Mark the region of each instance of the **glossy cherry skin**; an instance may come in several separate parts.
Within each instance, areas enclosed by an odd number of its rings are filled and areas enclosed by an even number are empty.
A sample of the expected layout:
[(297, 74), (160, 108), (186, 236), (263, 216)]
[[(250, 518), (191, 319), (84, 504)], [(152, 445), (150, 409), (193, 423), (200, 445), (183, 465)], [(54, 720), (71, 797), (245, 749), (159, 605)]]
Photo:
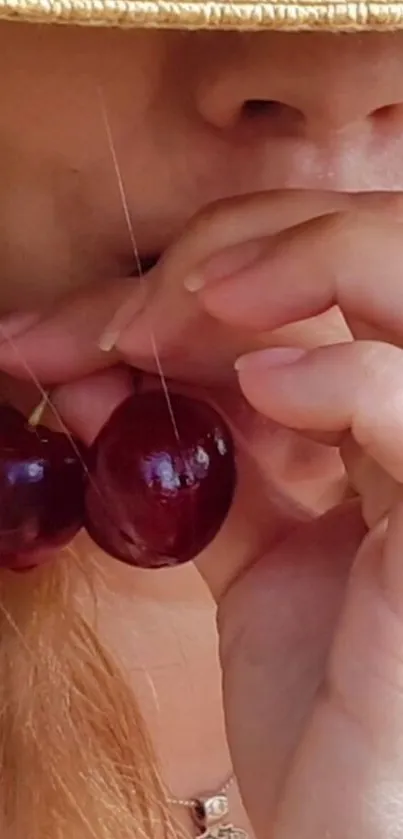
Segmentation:
[(82, 526), (84, 515), (84, 496), (85, 474), (82, 463), (83, 451), (81, 446), (78, 455), (67, 435), (51, 431), (42, 426), (31, 427), (20, 413), (6, 406), (0, 406), (0, 566), (16, 570), (23, 570), (40, 564), (49, 552), (68, 543)]
[(233, 441), (227, 426), (217, 412), (207, 404), (182, 395), (171, 394), (171, 407), (175, 420), (174, 426), (165, 396), (160, 390), (131, 396), (116, 409), (94, 443), (91, 460), (92, 465), (86, 493), (86, 527), (93, 540), (107, 553), (130, 564), (147, 569), (180, 564), (194, 558), (210, 543), (221, 527), (229, 511), (236, 483), (236, 471)]

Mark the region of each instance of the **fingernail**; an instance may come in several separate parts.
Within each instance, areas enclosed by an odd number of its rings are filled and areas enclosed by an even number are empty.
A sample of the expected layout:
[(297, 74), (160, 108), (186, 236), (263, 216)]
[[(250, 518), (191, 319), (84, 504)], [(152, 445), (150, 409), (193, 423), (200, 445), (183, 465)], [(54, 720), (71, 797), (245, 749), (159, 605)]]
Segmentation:
[(132, 292), (119, 307), (103, 331), (98, 340), (97, 344), (99, 349), (106, 353), (111, 352), (115, 347), (124, 331), (129, 328), (132, 322), (140, 313), (144, 309), (147, 298), (147, 295), (143, 287), (139, 290), (137, 289), (134, 294)]
[(98, 348), (103, 352), (108, 353), (112, 351), (119, 339), (122, 330), (112, 329), (106, 329), (101, 336), (98, 342)]
[(41, 315), (37, 312), (17, 312), (0, 319), (0, 343), (16, 337), (27, 330), (39, 321)]
[(194, 274), (189, 276), (185, 279), (184, 286), (186, 290), (193, 293), (197, 292), (203, 288), (206, 283), (206, 278), (199, 274)]
[(247, 354), (238, 358), (235, 363), (235, 368), (238, 372), (250, 369), (265, 369), (273, 367), (279, 367), (291, 364), (303, 358), (307, 353), (306, 349), (294, 347), (275, 347)]
[(209, 259), (197, 270), (186, 277), (184, 285), (187, 290), (194, 293), (199, 291), (208, 284), (229, 278), (243, 270), (248, 268), (262, 256), (263, 251), (267, 251), (268, 246), (266, 241), (252, 241), (229, 247)]

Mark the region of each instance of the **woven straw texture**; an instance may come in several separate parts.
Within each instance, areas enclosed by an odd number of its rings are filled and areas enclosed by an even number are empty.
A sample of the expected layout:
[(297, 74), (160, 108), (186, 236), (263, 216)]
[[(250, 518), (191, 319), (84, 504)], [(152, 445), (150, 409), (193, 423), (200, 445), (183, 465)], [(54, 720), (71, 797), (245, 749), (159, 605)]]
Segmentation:
[(177, 28), (192, 29), (227, 29), (248, 30), (271, 29), (287, 31), (306, 30), (336, 31), (391, 30), (403, 28), (403, 2), (328, 2), (324, 0), (269, 0), (265, 2), (235, 2), (228, 0), (216, 0), (212, 2), (163, 0), (0, 0), (0, 18), (43, 23), (63, 23), (95, 26)]

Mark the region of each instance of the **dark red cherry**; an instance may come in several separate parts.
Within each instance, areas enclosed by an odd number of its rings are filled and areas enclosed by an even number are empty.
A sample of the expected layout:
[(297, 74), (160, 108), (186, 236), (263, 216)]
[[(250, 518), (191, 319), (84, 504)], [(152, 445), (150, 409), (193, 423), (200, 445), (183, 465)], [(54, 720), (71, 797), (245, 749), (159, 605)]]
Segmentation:
[(8, 404), (0, 404), (0, 437), (7, 433), (14, 433), (17, 429), (26, 426), (27, 421), (23, 414), (16, 408)]
[(0, 566), (18, 570), (32, 567), (40, 563), (49, 551), (67, 544), (82, 526), (83, 521), (85, 473), (82, 464), (82, 448), (76, 453), (68, 436), (40, 426), (31, 427), (21, 413), (5, 406), (0, 406)]
[(180, 395), (170, 395), (174, 424), (164, 393), (157, 391), (131, 396), (117, 408), (101, 431), (93, 446), (91, 473), (86, 492), (86, 527), (93, 540), (110, 555), (136, 566), (150, 568), (179, 564), (192, 559), (210, 543), (221, 527), (228, 513), (235, 489), (236, 473), (233, 441), (226, 424), (213, 408), (202, 402)]

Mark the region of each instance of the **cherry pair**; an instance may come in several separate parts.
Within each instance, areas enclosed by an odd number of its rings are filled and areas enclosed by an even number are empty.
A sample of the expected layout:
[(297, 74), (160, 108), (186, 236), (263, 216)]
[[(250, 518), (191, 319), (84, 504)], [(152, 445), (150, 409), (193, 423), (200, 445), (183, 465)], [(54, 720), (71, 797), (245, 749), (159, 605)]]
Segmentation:
[(230, 432), (218, 414), (208, 405), (181, 395), (172, 394), (170, 407), (163, 392), (152, 392), (132, 395), (114, 411), (89, 450), (67, 435), (28, 422), (15, 408), (0, 405), (0, 566), (14, 570), (26, 570), (37, 566), (52, 552), (68, 543), (81, 528), (85, 527), (95, 543), (112, 556), (136, 566), (150, 568), (179, 564), (195, 557), (214, 537), (224, 522), (232, 501), (236, 480), (234, 448)]

